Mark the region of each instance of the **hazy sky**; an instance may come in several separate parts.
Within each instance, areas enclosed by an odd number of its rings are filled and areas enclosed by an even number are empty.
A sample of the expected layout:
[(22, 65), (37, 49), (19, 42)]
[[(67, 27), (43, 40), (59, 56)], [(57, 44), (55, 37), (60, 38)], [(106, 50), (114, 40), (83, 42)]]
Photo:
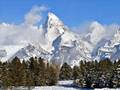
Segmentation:
[(13, 23), (18, 24), (24, 21), (24, 18), (25, 14), (29, 12), (33, 6), (40, 5), (40, 6), (42, 5), (48, 8), (48, 9), (44, 14), (45, 18), (46, 16), (48, 11), (50, 11), (54, 13), (59, 17), (60, 17), (65, 24), (71, 27), (80, 25), (82, 23), (89, 21), (97, 21), (103, 24), (107, 24), (116, 23), (120, 24), (120, 0), (0, 0), (0, 23), (4, 22), (9, 23)]

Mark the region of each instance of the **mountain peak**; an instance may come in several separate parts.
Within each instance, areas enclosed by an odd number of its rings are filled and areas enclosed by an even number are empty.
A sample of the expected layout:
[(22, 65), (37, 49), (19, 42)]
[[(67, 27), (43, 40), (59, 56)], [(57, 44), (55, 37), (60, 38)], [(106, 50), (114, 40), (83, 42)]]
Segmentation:
[(51, 31), (55, 30), (57, 32), (58, 31), (62, 31), (60, 29), (64, 27), (64, 25), (62, 21), (54, 14), (52, 12), (48, 12), (48, 15), (45, 23), (43, 27), (44, 27), (45, 31), (46, 32), (50, 31), (53, 30)]
[(49, 32), (54, 31), (55, 32), (56, 30), (56, 34), (58, 32), (59, 33), (63, 33), (65, 31), (63, 30), (65, 26), (64, 25), (62, 21), (54, 14), (50, 12), (49, 11), (46, 24), (47, 32), (51, 31)]
[(91, 23), (89, 27), (89, 31), (87, 35), (86, 36), (91, 43), (95, 45), (104, 37), (104, 34), (105, 30), (104, 26), (103, 26), (99, 23), (96, 21), (95, 21)]
[(46, 22), (44, 26), (45, 34), (44, 35), (47, 41), (46, 47), (44, 47), (48, 50), (47, 51), (51, 52), (54, 48), (52, 44), (54, 43), (52, 42), (60, 36), (63, 35), (66, 30), (67, 30), (65, 26), (61, 20), (54, 14), (50, 12), (49, 11)]
[(48, 18), (53, 19), (59, 19), (54, 13), (50, 12), (48, 12)]
[(49, 25), (60, 26), (64, 25), (62, 21), (54, 14), (51, 12), (49, 12), (47, 18), (47, 24)]
[(91, 23), (90, 28), (93, 29), (98, 28), (102, 28), (102, 26), (99, 22), (95, 21)]

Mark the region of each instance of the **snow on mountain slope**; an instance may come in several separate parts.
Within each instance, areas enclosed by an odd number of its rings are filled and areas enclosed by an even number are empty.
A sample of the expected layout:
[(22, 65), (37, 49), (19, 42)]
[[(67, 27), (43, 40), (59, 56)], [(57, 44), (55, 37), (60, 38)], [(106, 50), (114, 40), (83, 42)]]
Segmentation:
[(76, 36), (76, 38), (75, 37), (73, 38), (69, 38), (67, 41), (63, 39), (62, 35), (55, 40), (53, 44), (54, 47), (54, 45), (56, 46), (54, 51), (53, 52), (53, 57), (51, 58), (51, 62), (56, 63), (62, 64), (62, 63), (66, 62), (70, 64), (71, 66), (78, 65), (79, 65), (79, 61), (82, 60), (91, 60), (90, 54), (90, 50), (89, 49), (87, 45), (86, 47), (86, 43), (88, 42), (86, 42), (81, 39), (77, 37), (76, 34), (72, 34)]
[(111, 45), (116, 45), (120, 43), (120, 30), (117, 30), (117, 31), (114, 36), (112, 40), (111, 41)]
[(0, 46), (0, 58), (2, 62), (4, 62), (8, 60), (12, 57), (14, 57), (12, 56), (22, 48), (26, 46), (22, 45), (3, 45), (5, 46)]
[(47, 41), (47, 45), (44, 47), (43, 48), (47, 50), (49, 52), (50, 52), (55, 49), (54, 48), (52, 45), (53, 41), (67, 30), (67, 29), (64, 25), (62, 21), (55, 15), (54, 14), (49, 12), (48, 15), (45, 25), (44, 24), (45, 37)]
[(49, 60), (50, 56), (49, 58), (49, 53), (45, 51), (41, 48), (38, 49), (34, 46), (30, 44), (28, 44), (28, 45), (23, 48), (22, 48), (13, 55), (15, 56), (11, 56), (13, 57), (9, 59), (12, 59), (16, 56), (22, 60), (24, 59), (25, 60), (29, 59), (31, 57), (39, 57)]
[(54, 57), (53, 56), (52, 61), (56, 62), (57, 63), (61, 64), (65, 62), (66, 62), (72, 66), (77, 65), (79, 65), (79, 61), (82, 60), (87, 60), (85, 61), (91, 60), (89, 57), (89, 53), (86, 53), (84, 49), (86, 48), (83, 47), (82, 49), (81, 46), (77, 46), (71, 47), (63, 46), (63, 48), (62, 46), (60, 50), (55, 52)]
[(87, 54), (90, 54), (90, 50), (88, 49), (91, 49), (90, 43), (88, 46), (88, 43), (86, 41), (82, 40), (82, 39), (78, 34), (74, 33), (68, 29), (58, 17), (51, 13), (50, 14), (49, 12), (47, 21), (46, 23), (44, 27), (44, 28), (46, 31), (45, 35), (49, 43), (48, 46), (50, 47), (51, 45), (52, 53), (51, 62), (62, 64), (62, 63), (66, 62), (73, 66), (76, 64), (79, 64), (79, 61), (84, 59), (85, 57), (85, 60), (90, 60), (90, 55)]
[(115, 34), (111, 40), (107, 41), (105, 45), (100, 47), (98, 51), (98, 56), (96, 56), (100, 58), (100, 59), (104, 58), (102, 59), (107, 58), (109, 58), (113, 60), (120, 59), (120, 30), (118, 30)]
[(89, 32), (87, 34), (85, 38), (87, 38), (87, 40), (93, 44), (94, 45), (95, 45), (104, 37), (105, 29), (102, 25), (95, 21), (93, 22), (92, 22), (89, 28)]
[(67, 47), (71, 46), (69, 47), (73, 46), (74, 43), (73, 42), (77, 39), (76, 34), (70, 31), (65, 31), (63, 35), (61, 37), (62, 41), (61, 39), (61, 45), (64, 46), (69, 46)]
[(98, 54), (98, 52), (99, 48), (100, 48), (106, 44), (106, 42), (108, 42), (110, 41), (104, 38), (102, 39), (101, 39), (93, 49), (91, 54), (91, 58), (92, 56), (93, 58), (97, 56)]
[(0, 46), (0, 59), (2, 62), (9, 61), (7, 60), (11, 61), (15, 56), (16, 58), (16, 56), (22, 60), (25, 59), (23, 60), (27, 60), (31, 57), (39, 57), (43, 58), (47, 60), (49, 60), (51, 55), (49, 54), (51, 53), (47, 52), (41, 48), (39, 46), (39, 49), (33, 45), (29, 44), (25, 44), (27, 45), (8, 45)]

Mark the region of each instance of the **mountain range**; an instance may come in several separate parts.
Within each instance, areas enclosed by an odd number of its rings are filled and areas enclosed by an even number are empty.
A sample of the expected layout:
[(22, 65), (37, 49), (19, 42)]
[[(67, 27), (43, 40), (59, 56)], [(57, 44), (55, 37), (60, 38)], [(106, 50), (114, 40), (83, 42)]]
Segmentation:
[(44, 38), (44, 43), (40, 41), (31, 43), (28, 42), (24, 44), (12, 45), (0, 45), (0, 55), (1, 61), (9, 61), (13, 59), (16, 56), (22, 60), (27, 60), (31, 57), (41, 57), (50, 62), (60, 64), (66, 62), (72, 66), (77, 65), (78, 65), (80, 60), (92, 61), (93, 60), (101, 60), (106, 58), (110, 58), (112, 60), (118, 60), (120, 57), (120, 31), (119, 26), (115, 26), (113, 25), (112, 27), (115, 33), (109, 34), (109, 30), (107, 31), (106, 32), (106, 28), (109, 29), (108, 27), (104, 26), (99, 23), (95, 21), (90, 24), (88, 28), (88, 31), (83, 35), (80, 33), (76, 33), (71, 30), (55, 15), (49, 11), (46, 22), (42, 25), (41, 38)]

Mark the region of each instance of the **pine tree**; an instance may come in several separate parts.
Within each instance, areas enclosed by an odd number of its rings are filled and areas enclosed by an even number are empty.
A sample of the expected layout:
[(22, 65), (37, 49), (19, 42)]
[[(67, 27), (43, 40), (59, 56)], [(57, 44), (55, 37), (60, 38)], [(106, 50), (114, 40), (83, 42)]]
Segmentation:
[(111, 79), (113, 75), (113, 63), (108, 59), (104, 59), (106, 60), (101, 60), (99, 63), (99, 76), (98, 81), (99, 85), (97, 86), (102, 87), (112, 87), (111, 84)]
[(91, 82), (91, 88), (95, 88), (99, 86), (96, 85), (98, 85), (98, 81), (99, 73), (99, 68), (98, 63), (95, 59), (95, 61), (91, 61), (90, 70), (90, 76), (92, 79), (91, 80), (92, 84)]
[(116, 88), (120, 88), (120, 59), (118, 62), (114, 63), (114, 71), (113, 82), (112, 80), (113, 83), (113, 87)]
[(80, 70), (78, 66), (74, 66), (73, 69), (73, 78), (74, 80), (78, 79), (80, 75), (78, 74), (80, 74)]
[(86, 71), (85, 66), (85, 64), (81, 59), (80, 63), (80, 67), (79, 65), (80, 69), (79, 67), (80, 71), (79, 76), (79, 80), (78, 80), (74, 82), (79, 83), (77, 84), (81, 87), (85, 87), (86, 85), (85, 77), (86, 79), (85, 75)]
[(22, 74), (21, 72), (22, 76), (22, 79), (21, 77), (22, 81), (21, 83), (23, 87), (24, 86), (26, 85), (27, 74), (26, 72), (27, 68), (27, 65), (25, 61), (23, 60), (21, 68), (22, 68)]
[(12, 85), (15, 86), (19, 86), (23, 85), (22, 82), (24, 78), (23, 77), (24, 73), (22, 65), (22, 63), (21, 63), (19, 58), (17, 57), (15, 57), (9, 65), (9, 76), (11, 77), (9, 77), (11, 80)]
[(59, 75), (58, 76), (59, 72), (59, 67), (57, 65), (51, 64), (46, 66), (48, 67), (46, 68), (47, 70), (47, 85), (51, 85), (49, 86), (54, 85), (57, 83)]
[(46, 85), (45, 70), (46, 67), (45, 66), (44, 60), (41, 58), (39, 58), (38, 63), (38, 75), (37, 79), (40, 86), (43, 85), (41, 86)]
[(9, 63), (5, 62), (3, 63), (2, 64), (2, 71), (1, 76), (2, 74), (1, 79), (1, 83), (4, 90), (10, 89), (12, 85), (13, 85), (11, 81), (13, 80), (11, 79), (9, 73), (10, 75), (9, 67)]
[[(38, 64), (37, 60), (34, 60), (36, 59), (32, 57), (30, 58), (28, 64), (29, 62), (29, 69), (28, 73), (31, 73), (30, 74), (30, 76), (33, 81), (33, 86), (36, 85), (34, 86), (38, 86), (38, 78), (37, 80), (39, 70), (38, 69)], [(30, 71), (30, 72), (29, 72), (29, 71)]]
[(60, 80), (68, 80), (72, 79), (72, 68), (66, 63), (64, 63), (61, 68), (60, 71), (60, 75), (59, 76)]
[(30, 72), (28, 63), (23, 60), (22, 65), (22, 79), (21, 77), (22, 81), (22, 86), (29, 86), (27, 87), (32, 86), (35, 84), (33, 84), (33, 80), (31, 76), (31, 73)]
[(86, 72), (87, 72), (85, 76), (86, 76), (85, 81), (86, 79), (86, 87), (90, 88), (94, 86), (93, 85), (95, 82), (96, 77), (95, 72), (95, 67), (94, 62), (90, 61), (91, 62), (86, 62), (85, 64), (86, 68)]

